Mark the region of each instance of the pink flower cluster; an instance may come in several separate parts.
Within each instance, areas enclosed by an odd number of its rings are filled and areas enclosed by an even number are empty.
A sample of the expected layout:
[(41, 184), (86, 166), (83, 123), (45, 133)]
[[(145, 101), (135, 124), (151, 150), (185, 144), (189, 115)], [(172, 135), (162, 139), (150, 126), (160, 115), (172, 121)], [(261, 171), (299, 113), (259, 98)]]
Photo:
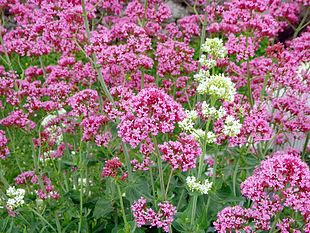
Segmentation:
[(21, 110), (18, 110), (11, 112), (8, 116), (0, 120), (0, 124), (7, 127), (9, 126), (13, 126), (24, 129), (24, 130), (29, 131), (35, 128), (36, 126), (35, 122), (32, 121), (28, 119), (28, 114), (23, 113), (23, 111)]
[(138, 0), (132, 0), (128, 5), (125, 12), (128, 17), (136, 22), (142, 21), (145, 20), (147, 21), (146, 26), (146, 28), (150, 26), (156, 27), (154, 26), (161, 27), (158, 25), (171, 17), (171, 11), (168, 5), (167, 5), (160, 1), (148, 1), (146, 7), (145, 6), (143, 2)]
[(10, 152), (8, 146), (7, 146), (8, 144), (8, 140), (5, 135), (5, 132), (2, 130), (0, 130), (0, 158), (4, 160), (5, 159), (6, 159), (8, 155), (9, 157)]
[(144, 142), (140, 144), (140, 148), (139, 151), (143, 156), (143, 158), (141, 162), (136, 158), (135, 157), (132, 161), (131, 159), (131, 164), (133, 165), (133, 169), (134, 171), (138, 170), (143, 171), (149, 170), (150, 166), (153, 165), (154, 162), (152, 161), (150, 157), (155, 150), (155, 147), (151, 139), (152, 138), (147, 138)]
[(242, 35), (238, 37), (237, 38), (234, 34), (230, 34), (228, 37), (228, 40), (226, 44), (225, 45), (227, 49), (229, 55), (233, 55), (236, 54), (236, 60), (237, 62), (241, 60), (247, 60), (255, 55), (255, 51), (257, 50), (258, 46), (257, 42), (254, 42), (251, 37), (246, 38), (248, 37)]
[(113, 25), (114, 26), (110, 29), (103, 27), (99, 27), (97, 31), (93, 31), (91, 40), (92, 44), (86, 47), (86, 50), (89, 55), (92, 53), (96, 54), (98, 60), (98, 64), (102, 65), (102, 70), (106, 82), (110, 85), (115, 86), (115, 84), (122, 84), (126, 74), (130, 74), (135, 72), (140, 68), (150, 69), (153, 65), (153, 60), (147, 56), (146, 52), (151, 49), (151, 40), (148, 36), (143, 28), (131, 22), (121, 22)]
[[(269, 158), (261, 163), (259, 167), (255, 169), (254, 174), (246, 179), (241, 185), (242, 194), (253, 202), (252, 206), (248, 210), (239, 206), (235, 207), (227, 207), (218, 214), (218, 218), (214, 225), (219, 232), (225, 232), (235, 230), (243, 230), (247, 232), (254, 232), (257, 230), (269, 230), (271, 225), (271, 221), (273, 217), (281, 212), (286, 208), (299, 213), (303, 216), (305, 224), (304, 229), (309, 229), (310, 224), (309, 220), (310, 212), (310, 170), (306, 163), (303, 162), (295, 150), (290, 150), (286, 152), (277, 152)], [(252, 221), (254, 224), (254, 229), (250, 228)]]
[(175, 207), (171, 204), (168, 202), (162, 202), (158, 204), (159, 210), (160, 211), (156, 212), (151, 208), (147, 208), (147, 201), (145, 198), (141, 197), (141, 198), (132, 204), (131, 209), (136, 223), (138, 227), (142, 227), (144, 225), (149, 225), (152, 227), (162, 228), (165, 232), (169, 232), (169, 228), (172, 222), (177, 211)]
[(185, 133), (181, 133), (177, 141), (168, 141), (161, 145), (158, 145), (160, 151), (162, 155), (162, 159), (167, 162), (171, 165), (173, 169), (180, 169), (184, 172), (188, 170), (196, 167), (196, 159), (202, 152), (198, 142), (194, 139), (193, 135), (186, 135)]
[(81, 115), (85, 117), (89, 116), (93, 114), (98, 110), (99, 106), (99, 99), (97, 91), (90, 89), (86, 89), (77, 93), (73, 96), (68, 99), (68, 103), (72, 108), (71, 114), (75, 116), (79, 116)]
[(222, 21), (212, 23), (209, 27), (209, 31), (214, 32), (221, 31), (227, 34), (233, 33), (236, 34), (247, 31), (253, 33), (256, 39), (266, 37), (272, 38), (276, 36), (278, 32), (288, 25), (287, 21), (293, 25), (298, 19), (299, 7), (298, 3), (289, 0), (289, 3), (283, 2), (279, 0), (263, 1), (241, 0), (234, 0), (229, 2), (225, 2), (222, 6), (218, 6), (215, 13), (216, 17), (221, 17)]
[(118, 126), (118, 135), (122, 138), (124, 142), (129, 143), (134, 148), (141, 142), (153, 135), (157, 135), (159, 133), (167, 133), (173, 131), (176, 123), (182, 120), (185, 116), (182, 106), (174, 101), (171, 97), (162, 91), (156, 88), (147, 88), (140, 91), (136, 96), (132, 97), (127, 110), (121, 118), (121, 122)]
[(83, 133), (82, 140), (87, 141), (89, 141), (94, 138), (97, 145), (98, 146), (107, 146), (109, 142), (112, 137), (111, 133), (109, 131), (105, 132), (103, 132), (104, 125), (108, 122), (108, 118), (106, 116), (100, 115), (93, 115), (83, 119), (80, 125), (83, 127)]
[(197, 65), (198, 65), (197, 61), (193, 61), (194, 49), (190, 48), (188, 44), (184, 42), (182, 42), (171, 40), (165, 41), (167, 42), (157, 44), (156, 54), (156, 59), (158, 62), (157, 72), (159, 76), (163, 77), (166, 75), (170, 75), (174, 76), (179, 75), (182, 73), (191, 73), (197, 70)]
[(260, 107), (260, 109), (253, 108), (250, 113), (248, 113), (244, 119), (241, 130), (240, 129), (240, 134), (234, 137), (230, 138), (229, 139), (230, 145), (232, 146), (239, 145), (243, 145), (249, 141), (249, 140), (254, 143), (256, 143), (262, 141), (266, 141), (271, 139), (273, 135), (273, 131), (270, 125), (269, 121), (269, 117), (267, 113), (266, 112), (266, 106), (262, 107)]
[[(56, 200), (60, 198), (60, 196), (58, 192), (54, 190), (54, 186), (53, 186), (51, 181), (48, 177), (44, 175), (40, 176), (40, 177), (36, 175), (34, 171), (27, 171), (18, 175), (15, 179), (15, 183), (18, 185), (26, 184), (30, 182), (30, 183), (34, 185), (38, 185), (40, 187), (36, 192), (37, 195), (39, 199), (45, 200), (50, 198)], [(45, 187), (41, 187), (40, 183), (42, 182), (43, 186)], [(40, 178), (41, 181), (39, 181)]]
[[(82, 8), (79, 1), (52, 1), (45, 0), (41, 1), (29, 1), (25, 3), (18, 1), (12, 1), (7, 6), (10, 13), (14, 15), (14, 19), (17, 23), (17, 26), (12, 30), (5, 34), (3, 38), (6, 50), (10, 54), (14, 52), (19, 54), (22, 56), (39, 56), (44, 54), (48, 54), (55, 51), (65, 53), (67, 54), (77, 49), (76, 41), (81, 42), (85, 41), (85, 34), (82, 13)], [(90, 18), (94, 17), (94, 12), (90, 10), (94, 5), (88, 4), (86, 5)], [(2, 46), (0, 50), (2, 52)]]
[(101, 174), (102, 177), (111, 177), (116, 178), (119, 173), (121, 173), (122, 174), (120, 179), (123, 180), (125, 180), (126, 179), (128, 175), (127, 172), (122, 172), (121, 169), (123, 165), (119, 158), (117, 157), (112, 158), (114, 159), (108, 160), (106, 161)]

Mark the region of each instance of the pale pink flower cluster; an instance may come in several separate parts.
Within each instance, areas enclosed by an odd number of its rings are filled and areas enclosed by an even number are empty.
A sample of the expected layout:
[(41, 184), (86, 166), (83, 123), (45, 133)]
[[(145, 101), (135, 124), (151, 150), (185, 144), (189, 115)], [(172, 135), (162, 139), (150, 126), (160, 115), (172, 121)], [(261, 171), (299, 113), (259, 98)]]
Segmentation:
[[(246, 179), (241, 185), (241, 192), (246, 198), (252, 201), (251, 207), (247, 209), (240, 206), (232, 207), (227, 207), (218, 214), (218, 219), (214, 224), (217, 231), (224, 232), (235, 230), (250, 232), (255, 232), (258, 230), (270, 230), (272, 219), (286, 208), (301, 214), (305, 224), (304, 229), (309, 229), (310, 203), (310, 170), (306, 163), (302, 161), (298, 153), (294, 150), (290, 150), (285, 152), (278, 152), (274, 154), (269, 158), (261, 163), (259, 167), (255, 169), (254, 174)], [(277, 225), (281, 229), (284, 223)], [(251, 223), (254, 223), (253, 227)]]
[(141, 227), (145, 225), (150, 225), (150, 227), (154, 227), (161, 228), (166, 232), (169, 232), (169, 228), (174, 219), (174, 215), (175, 215), (177, 211), (175, 207), (171, 204), (168, 202), (162, 202), (158, 204), (159, 209), (158, 213), (151, 208), (147, 208), (147, 201), (145, 198), (141, 197), (141, 198), (132, 204), (131, 209), (136, 222), (138, 227)]

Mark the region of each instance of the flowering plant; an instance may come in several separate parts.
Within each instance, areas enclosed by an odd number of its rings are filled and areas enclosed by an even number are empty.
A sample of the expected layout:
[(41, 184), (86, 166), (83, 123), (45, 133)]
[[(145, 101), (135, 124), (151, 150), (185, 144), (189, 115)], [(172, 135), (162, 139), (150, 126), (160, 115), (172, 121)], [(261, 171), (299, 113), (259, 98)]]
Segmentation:
[[(148, 0), (0, 0), (0, 191), (0, 232), (124, 232), (178, 232), (182, 233), (223, 232), (310, 232), (310, 191), (309, 152), (310, 108), (309, 104), (310, 78), (310, 0), (236, 0), (226, 1), (184, 0), (179, 6), (172, 1)], [(184, 15), (177, 17), (174, 9), (182, 7)]]

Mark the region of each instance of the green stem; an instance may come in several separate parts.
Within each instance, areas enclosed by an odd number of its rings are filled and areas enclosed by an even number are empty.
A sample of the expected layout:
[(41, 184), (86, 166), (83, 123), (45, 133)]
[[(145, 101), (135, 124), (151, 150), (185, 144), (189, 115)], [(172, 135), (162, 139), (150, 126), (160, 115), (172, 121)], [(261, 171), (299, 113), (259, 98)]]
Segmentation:
[(46, 224), (55, 232), (57, 232), (55, 228), (45, 219), (42, 215), (35, 210), (30, 207), (28, 208), (36, 215)]
[(181, 204), (183, 196), (184, 196), (185, 190), (186, 189), (182, 189), (181, 195), (178, 202), (177, 206), (177, 210), (178, 210)]
[[(216, 176), (217, 166), (217, 158), (215, 153), (214, 162), (213, 171), (212, 180), (212, 184), (214, 184)], [(206, 208), (206, 220), (208, 216), (208, 212), (210, 204), (210, 197), (208, 194), (208, 198)]]
[(308, 132), (307, 135), (304, 145), (302, 153), (302, 158), (304, 162), (305, 160), (305, 156), (307, 153), (307, 148), (309, 141), (310, 136), (310, 132)]
[(279, 215), (278, 213), (275, 217), (270, 230), (269, 232), (271, 233), (276, 232), (278, 231), (275, 231), (276, 225), (278, 221), (279, 217)]
[[(198, 180), (200, 180), (203, 172), (204, 164), (204, 156), (206, 152), (207, 148), (207, 133), (209, 130), (209, 129), (211, 122), (211, 118), (209, 118), (206, 125), (205, 132), (205, 139), (203, 145), (203, 153), (204, 154), (200, 155), (198, 168), (198, 172), (197, 176)], [(198, 197), (196, 194), (193, 198), (191, 217), (191, 226), (193, 227), (195, 219), (197, 206)], [(213, 107), (215, 105), (216, 99), (212, 97), (211, 98), (211, 107)]]
[(165, 202), (166, 200), (166, 195), (164, 181), (162, 162), (160, 155), (160, 152), (158, 148), (158, 144), (155, 136), (153, 136), (153, 140), (157, 154), (158, 166), (159, 172), (160, 186), (162, 194), (162, 197)]
[[(6, 61), (8, 65), (10, 70), (13, 70), (13, 67), (10, 59), (7, 52), (3, 39), (2, 35), (2, 31), (0, 27), (0, 42), (3, 49), (3, 51), (5, 55)], [(3, 12), (1, 10), (1, 16), (3, 16)], [(4, 21), (3, 24), (4, 26)]]
[(172, 168), (169, 176), (168, 181), (166, 188), (165, 195), (167, 197), (168, 192), (171, 180), (173, 174), (173, 170)]
[(84, 162), (83, 158), (82, 151), (80, 151), (80, 211), (79, 209), (80, 213), (80, 216), (78, 228), (78, 233), (82, 232), (81, 231), (83, 218), (83, 176)]
[(193, 228), (194, 224), (196, 214), (197, 204), (198, 199), (198, 195), (195, 195), (192, 200), (192, 206), (191, 217), (191, 221), (190, 223)]
[(41, 68), (43, 72), (43, 76), (45, 80), (46, 78), (46, 72), (42, 58), (42, 56), (39, 56), (39, 60)]
[(236, 182), (237, 176), (239, 165), (240, 154), (237, 159), (237, 160), (234, 171), (233, 176), (233, 190), (234, 196), (238, 196), (236, 194)]
[[(96, 64), (94, 68), (95, 68), (98, 74), (98, 80), (106, 96), (113, 105), (114, 105), (114, 100), (108, 89), (104, 80), (103, 75), (100, 68), (97, 63), (97, 58), (95, 54), (93, 52), (92, 54), (92, 59), (95, 64)], [(88, 40), (89, 42), (91, 38), (89, 24), (87, 16), (87, 12), (85, 6), (85, 0), (81, 0), (83, 13), (84, 24)]]
[(128, 173), (128, 178), (131, 179), (132, 177), (132, 171), (131, 166), (130, 157), (127, 146), (124, 142), (122, 142), (122, 146), (124, 150), (126, 164)]
[(119, 184), (116, 182), (115, 182), (117, 189), (119, 197), (120, 203), (122, 214), (123, 219), (125, 227), (125, 232), (127, 233), (127, 232), (129, 233), (130, 231), (130, 226), (128, 224), (125, 212), (124, 204), (123, 202), (121, 190)]
[(144, 71), (142, 71), (141, 78), (141, 90), (144, 89), (144, 82), (145, 76)]
[(150, 177), (152, 189), (153, 194), (154, 198), (156, 193), (155, 191), (154, 178), (152, 170), (152, 168), (151, 166), (149, 170), (150, 172)]
[[(202, 50), (201, 47), (204, 42), (205, 42), (206, 38), (206, 34), (207, 18), (207, 12), (205, 12), (204, 17), (204, 21), (203, 19), (200, 38), (199, 56), (199, 60), (202, 54)], [(199, 72), (201, 68), (201, 64), (199, 62), (198, 67), (198, 72)], [(200, 102), (200, 95), (197, 95), (197, 102)], [(199, 18), (200, 20), (200, 16), (198, 13), (197, 15)]]
[(160, 156), (158, 156), (158, 166), (159, 170), (160, 184), (162, 195), (163, 200), (166, 200), (166, 195), (164, 182), (163, 173), (162, 162)]
[[(304, 23), (306, 20), (308, 16), (310, 11), (310, 7), (307, 7), (306, 13), (305, 14), (303, 18), (300, 23), (296, 29), (294, 33), (293, 38), (296, 38), (298, 34), (304, 27)], [(305, 23), (307, 24), (310, 22)]]

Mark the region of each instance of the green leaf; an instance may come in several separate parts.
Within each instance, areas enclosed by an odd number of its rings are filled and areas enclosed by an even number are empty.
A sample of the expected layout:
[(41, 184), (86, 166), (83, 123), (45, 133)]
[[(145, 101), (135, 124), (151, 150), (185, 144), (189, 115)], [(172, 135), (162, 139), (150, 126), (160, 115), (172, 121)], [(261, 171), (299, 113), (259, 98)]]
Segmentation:
[(135, 201), (141, 197), (142, 196), (149, 200), (152, 200), (152, 197), (150, 193), (150, 188), (148, 183), (147, 180), (141, 178), (136, 180), (135, 181), (125, 188), (126, 194), (126, 198), (131, 202)]
[(99, 199), (101, 200), (98, 200), (95, 206), (93, 214), (93, 217), (97, 219), (108, 216), (112, 211), (113, 213), (113, 206), (111, 201), (103, 199)]

